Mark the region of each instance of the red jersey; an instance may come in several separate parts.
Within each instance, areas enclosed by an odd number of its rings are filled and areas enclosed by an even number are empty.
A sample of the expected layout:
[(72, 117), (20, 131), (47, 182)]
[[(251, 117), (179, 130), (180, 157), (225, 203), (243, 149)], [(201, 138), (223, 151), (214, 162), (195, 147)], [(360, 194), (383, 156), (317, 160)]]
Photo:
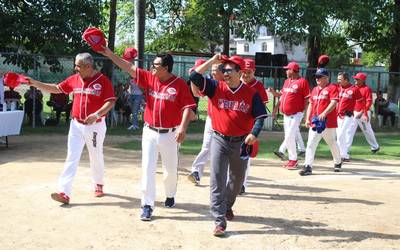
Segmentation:
[[(79, 74), (75, 74), (69, 77), (60, 83), (58, 85), (59, 90), (66, 94), (73, 93), (72, 117), (76, 119), (82, 123), (87, 117), (89, 115), (96, 112), (108, 101), (116, 99), (111, 81), (104, 75), (99, 72), (92, 77), (83, 80)], [(96, 120), (100, 122), (100, 119)]]
[(266, 92), (265, 88), (262, 82), (258, 81), (257, 79), (253, 79), (253, 81), (249, 83), (244, 83), (247, 85), (255, 89), (259, 94), (263, 102), (264, 103), (268, 103), (268, 96)]
[(338, 88), (339, 94), (339, 99), (337, 112), (340, 117), (344, 116), (346, 111), (353, 112), (355, 107), (356, 101), (361, 101), (363, 98), (359, 90), (356, 86), (352, 85), (349, 85), (345, 87), (343, 87), (339, 85), (339, 90)]
[(309, 85), (308, 81), (304, 78), (299, 78), (294, 80), (290, 79), (286, 79), (282, 88), (281, 92), (282, 94), (280, 98), (280, 111), (286, 115), (291, 115), (295, 114), (299, 112), (303, 112), (305, 108), (306, 100), (309, 97), (310, 93)]
[[(318, 86), (314, 87), (311, 93), (310, 102), (312, 106), (311, 115), (309, 118), (311, 123), (312, 116), (317, 116), (323, 112), (328, 106), (332, 100), (338, 101), (338, 89), (336, 85), (331, 83), (324, 87), (323, 89)], [(327, 118), (326, 125), (327, 128), (337, 128), (337, 113), (336, 108), (326, 115), (326, 120)]]
[[(227, 136), (241, 136), (249, 134), (254, 124), (254, 120), (258, 118), (267, 116), (265, 109), (255, 89), (248, 86), (248, 85), (242, 83), (233, 92), (224, 81), (219, 81), (215, 89), (215, 93), (210, 100), (212, 104), (212, 115), (211, 117), (213, 130)], [(253, 103), (256, 94), (260, 103)]]
[(152, 127), (161, 128), (170, 128), (177, 127), (181, 122), (184, 109), (197, 107), (195, 103), (188, 86), (184, 80), (175, 76), (173, 76), (165, 82), (160, 82), (159, 78), (155, 76), (150, 72), (139, 68), (136, 69), (136, 81), (139, 86), (143, 88), (146, 101), (146, 105), (144, 115), (144, 121)]
[(356, 87), (359, 91), (360, 92), (362, 97), (364, 97), (360, 100), (357, 100), (355, 106), (354, 110), (357, 111), (362, 111), (367, 112), (370, 108), (372, 104), (372, 91), (370, 87), (364, 84), (363, 86), (356, 86)]

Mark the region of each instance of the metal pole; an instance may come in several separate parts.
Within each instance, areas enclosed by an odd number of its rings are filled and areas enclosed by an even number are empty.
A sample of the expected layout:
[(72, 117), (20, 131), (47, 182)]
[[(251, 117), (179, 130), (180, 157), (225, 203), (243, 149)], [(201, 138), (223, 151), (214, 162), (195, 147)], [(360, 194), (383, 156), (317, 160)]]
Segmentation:
[(136, 62), (136, 66), (143, 68), (144, 50), (144, 44), (145, 22), (145, 9), (146, 1), (144, 0), (136, 0), (134, 1), (135, 5), (135, 46), (138, 52), (138, 57)]

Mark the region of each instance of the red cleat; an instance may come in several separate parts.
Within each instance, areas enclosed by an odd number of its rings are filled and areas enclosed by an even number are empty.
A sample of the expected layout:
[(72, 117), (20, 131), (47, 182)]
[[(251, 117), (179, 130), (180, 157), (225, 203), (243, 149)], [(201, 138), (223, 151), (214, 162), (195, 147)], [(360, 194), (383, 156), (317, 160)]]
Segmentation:
[(69, 202), (70, 198), (64, 193), (60, 192), (62, 193), (52, 193), (51, 196), (52, 199), (61, 203), (65, 204), (69, 204)]
[(94, 196), (97, 197), (103, 197), (104, 195), (103, 189), (103, 185), (99, 184), (96, 184)]
[(225, 232), (225, 228), (224, 228), (221, 226), (216, 226), (213, 232), (213, 234), (214, 236), (219, 237), (224, 236)]
[(298, 161), (296, 160), (289, 160), (283, 167), (289, 170), (296, 170), (298, 166)]

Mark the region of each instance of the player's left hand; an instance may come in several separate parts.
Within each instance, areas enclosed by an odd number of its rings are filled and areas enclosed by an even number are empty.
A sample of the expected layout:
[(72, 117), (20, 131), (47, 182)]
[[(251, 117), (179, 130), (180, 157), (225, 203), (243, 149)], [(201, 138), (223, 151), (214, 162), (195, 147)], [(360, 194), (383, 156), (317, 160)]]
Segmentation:
[(366, 121), (367, 122), (369, 122), (369, 118), (368, 114), (364, 114), (362, 117), (362, 119)]
[(246, 138), (245, 139), (245, 143), (249, 145), (253, 145), (257, 140), (257, 137), (252, 134), (248, 134)]
[(182, 129), (179, 127), (178, 128), (176, 131), (175, 135), (175, 139), (177, 143), (181, 143), (185, 140), (186, 132)]
[(84, 122), (87, 124), (94, 124), (96, 122), (97, 118), (97, 117), (95, 113), (91, 113), (93, 114), (88, 115)]
[(318, 119), (319, 121), (323, 121), (326, 117), (326, 115), (324, 112), (322, 113), (319, 115), (318, 114)]

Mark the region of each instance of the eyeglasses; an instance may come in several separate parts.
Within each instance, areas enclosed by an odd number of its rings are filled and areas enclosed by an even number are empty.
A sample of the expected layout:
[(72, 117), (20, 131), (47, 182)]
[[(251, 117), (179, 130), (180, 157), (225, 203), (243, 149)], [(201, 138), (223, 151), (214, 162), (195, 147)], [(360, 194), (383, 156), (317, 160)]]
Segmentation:
[(163, 64), (159, 63), (152, 63), (152, 67), (155, 68), (157, 67), (155, 66), (159, 66)]
[(235, 70), (231, 68), (227, 68), (227, 69), (223, 68), (222, 71), (221, 69), (222, 73), (226, 74), (224, 73), (231, 74), (234, 70), (235, 72)]

